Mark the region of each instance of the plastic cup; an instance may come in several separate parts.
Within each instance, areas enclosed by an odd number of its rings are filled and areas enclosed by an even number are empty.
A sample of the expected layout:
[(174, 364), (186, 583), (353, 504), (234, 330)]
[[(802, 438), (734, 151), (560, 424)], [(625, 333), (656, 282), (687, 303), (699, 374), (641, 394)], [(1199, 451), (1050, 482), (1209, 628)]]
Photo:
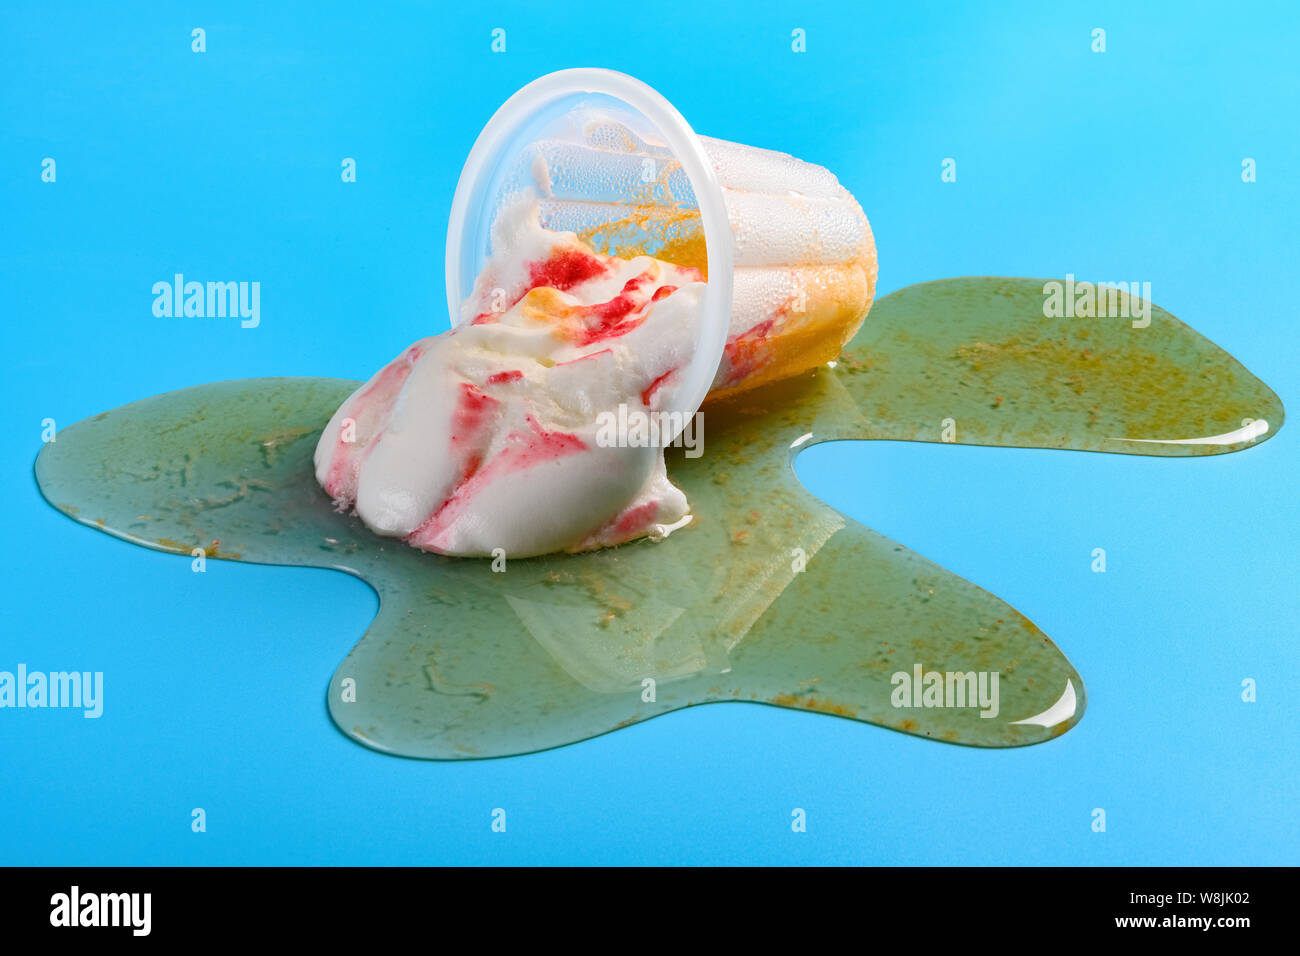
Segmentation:
[[(568, 184), (573, 203), (632, 206), (644, 202), (654, 191), (645, 189), (645, 166), (628, 167), (642, 160), (676, 166), (689, 184), (689, 195), (667, 199), (699, 212), (711, 269), (696, 328), (691, 358), (681, 377), (676, 409), (684, 423), (695, 413), (711, 386), (727, 338), (732, 297), (732, 241), (721, 188), (701, 140), (668, 101), (647, 85), (625, 74), (603, 69), (572, 69), (549, 74), (520, 89), (498, 109), (478, 137), (463, 168), (452, 203), (447, 242), (446, 274), (449, 309), (454, 326), (462, 321), (461, 308), (491, 252), (492, 226), (498, 214), (533, 172), (531, 165), (540, 152), (572, 149), (574, 163), (588, 162), (575, 176), (589, 177), (585, 182)], [(590, 144), (590, 130), (602, 119), (631, 131), (644, 143), (657, 146), (656, 155), (619, 154)], [(664, 434), (660, 442), (667, 443), (677, 436)], [(654, 169), (652, 181), (665, 171)]]
[[(461, 310), (492, 251), (492, 223), (513, 198), (527, 190), (537, 197), (543, 227), (576, 233), (600, 252), (624, 256), (645, 254), (707, 269), (707, 284), (688, 362), (670, 410), (687, 422), (711, 390), (792, 374), (833, 357), (864, 317), (874, 291), (875, 253), (869, 225), (858, 204), (829, 171), (781, 153), (699, 136), (665, 98), (641, 81), (616, 71), (583, 68), (554, 72), (523, 87), (500, 107), (481, 132), (466, 161), (452, 203), (447, 242), (446, 273), (448, 303), (453, 326), (469, 319)], [(728, 342), (776, 323), (806, 330), (785, 340), (786, 354), (756, 370), (738, 364)], [(816, 321), (839, 308), (839, 327), (830, 338)], [(663, 434), (659, 443), (668, 444), (676, 435)]]

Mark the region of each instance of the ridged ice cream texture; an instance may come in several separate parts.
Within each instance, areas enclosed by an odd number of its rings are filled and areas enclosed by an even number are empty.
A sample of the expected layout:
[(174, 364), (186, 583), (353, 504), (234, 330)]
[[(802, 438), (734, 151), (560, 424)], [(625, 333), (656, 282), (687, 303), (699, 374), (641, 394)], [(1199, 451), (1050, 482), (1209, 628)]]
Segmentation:
[[(677, 406), (675, 387), (690, 354), (707, 274), (707, 254), (690, 184), (671, 156), (615, 123), (587, 123), (585, 144), (541, 141), (524, 160), (532, 185), (497, 216), (489, 258), (462, 308), (461, 324), (448, 333), (419, 340), (346, 400), (323, 431), (315, 456), (317, 479), (341, 510), (354, 510), (374, 532), (402, 538), (415, 547), (450, 555), (516, 557), (613, 545), (648, 535), (661, 536), (690, 519), (686, 497), (668, 480), (661, 447), (606, 447), (600, 439), (600, 415), (620, 406), (652, 413)], [(735, 246), (734, 298), (727, 344), (708, 400), (800, 373), (835, 358), (864, 320), (875, 292), (875, 244), (862, 208), (829, 171), (779, 153), (702, 137), (722, 188)], [(656, 174), (646, 183), (647, 158)]]
[[(783, 153), (700, 136), (720, 186), (734, 240), (733, 298), (728, 343), (709, 397), (715, 399), (794, 375), (835, 359), (864, 321), (876, 292), (877, 262), (874, 235), (860, 205), (829, 170)], [(543, 223), (549, 228), (573, 231), (598, 250), (624, 256), (645, 253), (707, 273), (707, 254), (692, 184), (666, 149), (649, 144), (620, 124), (591, 119), (584, 145), (556, 139), (537, 143), (530, 161), (534, 179), (544, 190)], [(653, 182), (645, 184), (648, 163), (654, 163)]]

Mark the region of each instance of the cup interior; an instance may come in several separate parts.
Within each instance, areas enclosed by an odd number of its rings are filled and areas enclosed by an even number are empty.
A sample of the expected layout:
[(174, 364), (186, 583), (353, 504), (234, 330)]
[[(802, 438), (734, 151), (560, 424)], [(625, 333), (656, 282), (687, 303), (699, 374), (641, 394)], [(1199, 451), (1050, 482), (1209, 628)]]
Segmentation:
[(687, 367), (672, 410), (689, 417), (699, 407), (711, 385), (725, 345), (731, 312), (733, 243), (720, 186), (702, 143), (680, 115), (663, 97), (638, 80), (609, 70), (568, 70), (546, 76), (521, 89), (500, 108), (481, 133), (467, 161), (454, 197), (447, 241), (447, 300), (453, 325), (462, 322), (461, 307), (493, 252), (496, 219), (520, 203), (535, 203), (541, 227), (575, 234), (599, 253), (627, 258), (647, 255), (700, 270), (707, 280)]

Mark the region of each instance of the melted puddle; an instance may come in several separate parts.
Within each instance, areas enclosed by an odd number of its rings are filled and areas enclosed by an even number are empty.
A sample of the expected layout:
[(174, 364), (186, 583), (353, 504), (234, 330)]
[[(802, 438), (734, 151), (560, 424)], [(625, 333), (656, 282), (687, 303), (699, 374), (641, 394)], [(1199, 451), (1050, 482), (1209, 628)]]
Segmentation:
[(964, 278), (913, 285), (881, 299), (839, 363), (705, 407), (704, 456), (692, 460), (671, 449), (668, 470), (692, 503), (695, 521), (662, 542), (643, 541), (592, 553), (509, 560), (504, 573), (493, 573), (491, 560), (442, 558), (372, 534), (356, 518), (338, 515), (314, 481), (311, 459), (319, 432), (356, 381), (283, 377), (216, 383), (150, 398), (69, 426), (36, 459), (36, 476), (46, 500), (78, 521), (149, 548), (246, 562), (335, 568), (364, 578), (380, 595), (380, 613), (329, 681), (329, 712), (343, 732), (369, 747), (404, 756), (450, 759), (512, 755), (561, 746), (696, 704), (740, 700), (833, 714), (936, 740), (986, 747), (1024, 746), (1059, 736), (1080, 720), (1085, 707), (1084, 682), (1059, 649), (1031, 621), (993, 595), (828, 507), (802, 488), (791, 465), (798, 450), (826, 440), (885, 439), (1181, 456), (1237, 451), (1274, 435), (1284, 419), (1280, 400), (1231, 356), (1156, 306), (1143, 329), (1124, 318), (1043, 318), (1043, 279)]

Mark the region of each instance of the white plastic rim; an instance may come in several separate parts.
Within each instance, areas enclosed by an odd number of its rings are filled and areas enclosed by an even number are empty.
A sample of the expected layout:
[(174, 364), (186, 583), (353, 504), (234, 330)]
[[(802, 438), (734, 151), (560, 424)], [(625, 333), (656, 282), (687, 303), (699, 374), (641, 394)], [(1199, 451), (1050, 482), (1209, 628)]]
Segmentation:
[(602, 94), (621, 101), (650, 120), (686, 174), (695, 194), (704, 230), (708, 268), (708, 278), (695, 339), (695, 351), (679, 391), (684, 421), (700, 407), (712, 384), (726, 344), (732, 307), (734, 256), (732, 235), (720, 184), (702, 143), (681, 114), (653, 88), (629, 75), (602, 68), (574, 68), (548, 74), (522, 87), (496, 111), (479, 135), (462, 169), (451, 207), (446, 244), (446, 282), (449, 313), (453, 327), (460, 323), (463, 240), (467, 221), (481, 203), (495, 200), (486, 189), (504, 158), (502, 151), (512, 141), (517, 130), (547, 107), (564, 98), (584, 94)]

